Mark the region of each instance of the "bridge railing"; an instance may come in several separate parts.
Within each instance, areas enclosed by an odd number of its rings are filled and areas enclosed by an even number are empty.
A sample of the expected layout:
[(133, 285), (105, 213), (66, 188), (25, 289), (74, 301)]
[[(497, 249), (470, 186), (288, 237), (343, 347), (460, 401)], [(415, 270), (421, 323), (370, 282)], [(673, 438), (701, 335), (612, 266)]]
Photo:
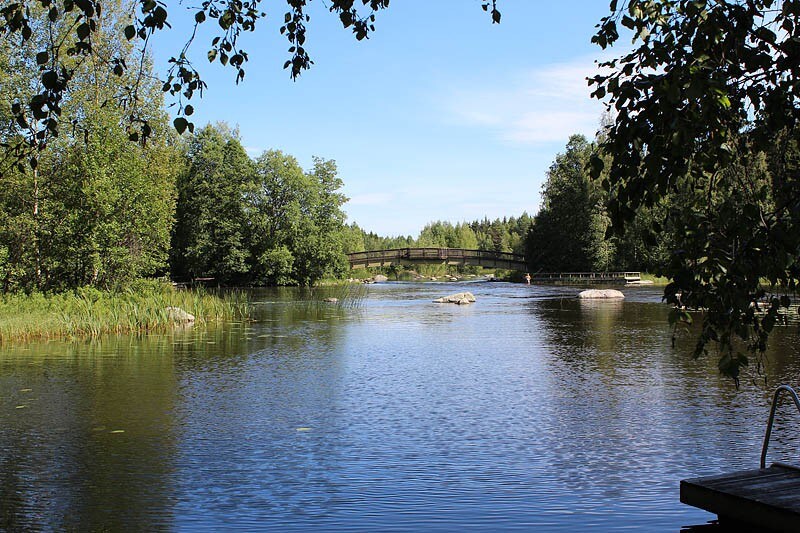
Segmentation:
[(588, 280), (597, 279), (617, 279), (638, 280), (642, 277), (640, 272), (537, 272), (532, 274), (532, 278), (536, 280), (571, 279), (584, 279)]

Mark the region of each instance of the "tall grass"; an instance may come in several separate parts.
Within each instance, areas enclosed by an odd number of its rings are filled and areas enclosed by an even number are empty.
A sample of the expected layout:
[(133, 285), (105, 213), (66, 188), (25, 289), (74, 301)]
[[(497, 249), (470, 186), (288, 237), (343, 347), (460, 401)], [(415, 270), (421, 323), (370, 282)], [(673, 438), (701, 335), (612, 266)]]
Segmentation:
[(89, 336), (96, 336), (109, 333), (127, 333), (165, 330), (181, 325), (170, 312), (168, 307), (178, 307), (195, 316), (195, 323), (202, 324), (211, 321), (241, 319), (247, 318), (249, 313), (246, 295), (241, 292), (214, 294), (201, 290), (176, 290), (171, 285), (152, 281), (144, 281), (117, 292), (105, 292), (92, 288), (83, 288), (71, 293), (52, 295), (33, 294), (29, 295), (6, 295), (0, 298), (0, 343), (12, 341)]
[(661, 286), (665, 286), (670, 282), (669, 278), (664, 277), (660, 277), (654, 274), (650, 273), (642, 272), (641, 275), (641, 280), (648, 280), (653, 281), (653, 285)]
[(324, 285), (301, 290), (300, 295), (300, 302), (306, 310), (328, 310), (332, 308), (339, 309), (356, 309), (362, 306), (364, 300), (370, 291), (367, 285), (359, 283), (352, 283), (340, 281), (329, 282)]

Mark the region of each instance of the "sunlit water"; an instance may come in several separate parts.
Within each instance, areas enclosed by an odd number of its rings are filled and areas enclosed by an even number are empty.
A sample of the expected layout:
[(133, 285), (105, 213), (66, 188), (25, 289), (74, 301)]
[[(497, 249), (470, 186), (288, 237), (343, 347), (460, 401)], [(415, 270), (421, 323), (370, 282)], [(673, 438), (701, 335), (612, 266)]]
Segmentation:
[[(625, 301), (582, 302), (575, 299), (577, 289), (499, 283), (372, 285), (357, 309), (303, 302), (293, 290), (254, 293), (259, 321), (137, 337), (113, 337), (91, 342), (56, 342), (5, 348), (0, 353), (0, 530), (276, 530), (407, 531), (411, 530), (672, 531), (713, 520), (714, 516), (678, 503), (680, 479), (757, 466), (772, 387), (783, 382), (797, 385), (800, 368), (796, 327), (779, 329), (770, 351), (766, 385), (746, 379), (739, 391), (716, 373), (714, 357), (691, 360), (692, 335), (682, 335), (675, 350), (658, 289), (626, 289)], [(797, 459), (796, 415), (782, 408), (769, 457), (784, 460)], [(469, 306), (433, 304), (431, 299), (462, 290), (471, 290), (479, 301)]]

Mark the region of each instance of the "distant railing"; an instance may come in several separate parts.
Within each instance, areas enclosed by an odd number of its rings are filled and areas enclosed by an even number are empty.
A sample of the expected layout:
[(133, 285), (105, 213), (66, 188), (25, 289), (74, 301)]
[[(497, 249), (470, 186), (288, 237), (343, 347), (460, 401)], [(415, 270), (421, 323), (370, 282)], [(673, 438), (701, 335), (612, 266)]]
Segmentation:
[[(351, 268), (386, 266), (396, 263), (434, 263), (467, 264), (526, 272), (529, 268), (524, 256), (508, 252), (452, 248), (425, 247), (413, 248), (404, 248), (347, 253)], [(584, 283), (623, 282), (640, 281), (640, 272), (538, 272), (531, 274), (532, 281), (543, 282)]]
[(494, 263), (501, 262), (507, 263), (518, 269), (525, 269), (526, 262), (524, 256), (515, 253), (453, 248), (436, 248), (432, 247), (412, 248), (405, 248), (359, 252), (347, 254), (351, 266), (374, 263), (397, 261), (407, 261), (411, 262), (472, 261), (494, 265)]
[(606, 280), (616, 280), (637, 281), (641, 279), (641, 272), (540, 272), (531, 275), (533, 280), (542, 281), (573, 280), (583, 280), (587, 281)]

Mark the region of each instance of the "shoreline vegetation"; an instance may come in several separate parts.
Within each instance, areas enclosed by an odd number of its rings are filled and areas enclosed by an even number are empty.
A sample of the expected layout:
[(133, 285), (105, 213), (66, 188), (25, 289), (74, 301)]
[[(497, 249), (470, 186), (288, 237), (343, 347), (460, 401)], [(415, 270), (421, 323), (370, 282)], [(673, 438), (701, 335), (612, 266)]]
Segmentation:
[[(169, 309), (177, 307), (195, 317), (194, 324), (201, 325), (218, 321), (251, 319), (251, 310), (246, 292), (242, 290), (216, 291), (203, 288), (179, 289), (167, 281), (150, 279), (133, 282), (123, 289), (103, 291), (90, 286), (59, 294), (21, 293), (0, 296), (0, 344), (41, 340), (64, 340), (100, 336), (108, 334), (131, 334), (170, 330), (185, 324)], [(366, 286), (341, 279), (327, 278), (322, 280), (302, 298), (310, 305), (321, 305), (352, 309), (360, 306), (368, 290)], [(405, 271), (388, 279), (410, 282), (430, 280), (410, 271)], [(495, 279), (522, 282), (521, 275), (506, 271), (495, 272)], [(653, 286), (664, 286), (669, 280), (644, 272), (641, 279), (654, 281)], [(460, 281), (481, 279), (479, 274), (457, 274)], [(358, 272), (374, 274), (383, 269), (375, 269), (375, 273), (364, 269)], [(440, 273), (444, 282), (451, 273)]]
[(39, 293), (3, 295), (0, 299), (0, 344), (38, 340), (67, 339), (83, 337), (95, 337), (108, 334), (140, 333), (169, 330), (184, 323), (168, 308), (177, 307), (195, 317), (194, 324), (202, 324), (222, 320), (240, 320), (249, 318), (249, 307), (245, 293), (240, 290), (216, 294), (202, 289), (179, 290), (162, 281), (144, 280), (118, 291), (103, 291), (89, 287), (65, 293), (49, 295)]

